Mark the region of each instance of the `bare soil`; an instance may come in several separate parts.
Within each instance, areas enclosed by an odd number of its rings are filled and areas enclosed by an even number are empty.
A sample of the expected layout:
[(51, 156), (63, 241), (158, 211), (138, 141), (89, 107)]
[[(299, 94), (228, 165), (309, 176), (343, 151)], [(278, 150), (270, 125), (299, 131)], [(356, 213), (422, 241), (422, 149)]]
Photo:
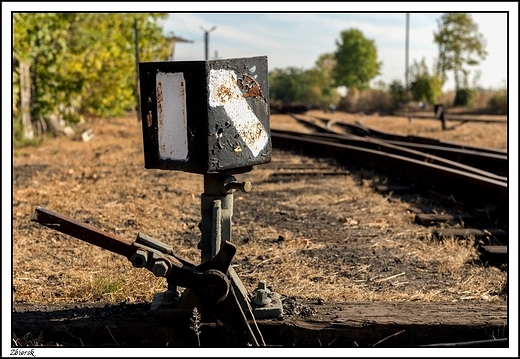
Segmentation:
[[(237, 175), (237, 179), (253, 182), (251, 193), (235, 193), (233, 225), (233, 240), (239, 248), (233, 264), (247, 289), (253, 290), (260, 279), (265, 281), (284, 298), (294, 297), (330, 301), (422, 301), (426, 302), (503, 301), (507, 300), (507, 271), (480, 262), (472, 239), (462, 241), (449, 238), (441, 242), (433, 240), (430, 229), (415, 224), (411, 207), (427, 207), (439, 213), (449, 211), (442, 204), (419, 196), (382, 195), (374, 190), (373, 183), (385, 180), (386, 175), (373, 168), (345, 167), (339, 169), (331, 160), (306, 157), (274, 148), (272, 163), (257, 166), (249, 173)], [(144, 169), (141, 128), (134, 115), (122, 118), (89, 120), (76, 128), (76, 133), (91, 129), (94, 135), (92, 140), (83, 142), (80, 135), (69, 137), (63, 135), (45, 140), (41, 146), (16, 149), (13, 156), (12, 259), (12, 296), (14, 305), (32, 304), (43, 306), (77, 303), (131, 303), (150, 302), (155, 294), (166, 290), (166, 281), (145, 270), (134, 268), (127, 259), (29, 221), (35, 208), (41, 206), (127, 239), (133, 239), (141, 232), (171, 245), (177, 254), (198, 263), (200, 255), (197, 245), (200, 238), (200, 195), (203, 191), (202, 175), (181, 172)], [(360, 120), (366, 125), (388, 132), (411, 134), (503, 149), (507, 148), (507, 123), (466, 123), (451, 130), (442, 131), (440, 121), (357, 114), (334, 113), (326, 115), (353, 122)], [(285, 177), (275, 175), (284, 167), (310, 167), (342, 172), (336, 175), (303, 174)], [(281, 129), (303, 129), (289, 115), (271, 115), (271, 127)]]

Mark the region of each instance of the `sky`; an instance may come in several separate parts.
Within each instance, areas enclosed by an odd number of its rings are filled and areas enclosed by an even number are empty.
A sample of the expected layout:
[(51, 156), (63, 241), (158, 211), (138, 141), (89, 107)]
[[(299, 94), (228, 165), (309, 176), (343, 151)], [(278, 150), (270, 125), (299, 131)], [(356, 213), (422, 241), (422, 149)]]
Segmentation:
[[(116, 12), (127, 11), (169, 13), (168, 19), (163, 23), (164, 31), (186, 39), (193, 43), (178, 43), (175, 47), (174, 60), (205, 60), (204, 32), (216, 27), (209, 34), (209, 59), (258, 56), (268, 56), (269, 69), (293, 67), (304, 69), (312, 68), (320, 55), (334, 52), (341, 32), (352, 28), (359, 29), (367, 39), (373, 40), (381, 63), (380, 75), (372, 80), (372, 86), (381, 81), (388, 84), (395, 80), (405, 81), (406, 55), (406, 13), (409, 13), (409, 65), (424, 58), (431, 72), (439, 51), (433, 40), (433, 34), (438, 28), (437, 23), (443, 12), (458, 11), (470, 13), (486, 40), (488, 55), (479, 65), (472, 68), (481, 72), (478, 86), (485, 89), (498, 89), (506, 86), (508, 77), (508, 48), (517, 60), (510, 63), (518, 64), (518, 3), (506, 2), (465, 3), (451, 2), (412, 3), (342, 2), (301, 2), (296, 5), (290, 2), (256, 2), (252, 3), (214, 2), (133, 2), (124, 10), (120, 3), (104, 2), (101, 9), (98, 3), (66, 2), (27, 3), (2, 3), (2, 17), (11, 15), (5, 10), (58, 11), (93, 11)], [(443, 90), (448, 91), (454, 88), (453, 76), (450, 72)], [(517, 74), (518, 66), (510, 68), (513, 74)], [(475, 74), (474, 70), (470, 76), (470, 84)], [(505, 11), (510, 11), (509, 22)]]
[[(405, 84), (406, 54), (406, 12), (398, 13), (320, 13), (316, 12), (298, 13), (207, 13), (178, 12), (170, 14), (164, 25), (164, 31), (194, 42), (190, 43), (177, 42), (174, 52), (174, 60), (205, 60), (205, 32), (209, 30), (209, 59), (243, 57), (268, 55), (269, 69), (293, 67), (304, 69), (311, 69), (320, 55), (335, 52), (337, 48), (336, 42), (340, 37), (342, 31), (353, 28), (359, 29), (367, 39), (374, 41), (381, 66), (381, 74), (372, 80), (372, 85), (381, 80), (388, 85), (395, 80), (400, 80)], [(508, 18), (506, 13), (470, 13), (486, 40), (488, 55), (475, 69), (482, 73), (477, 85), (486, 89), (498, 89), (506, 86), (508, 64), (507, 60), (508, 42)], [(409, 65), (424, 58), (431, 72), (439, 49), (433, 40), (433, 34), (438, 28), (437, 21), (443, 13), (409, 13)], [(454, 89), (453, 77), (450, 73), (443, 90)], [(474, 76), (474, 72), (470, 76), (470, 83)]]

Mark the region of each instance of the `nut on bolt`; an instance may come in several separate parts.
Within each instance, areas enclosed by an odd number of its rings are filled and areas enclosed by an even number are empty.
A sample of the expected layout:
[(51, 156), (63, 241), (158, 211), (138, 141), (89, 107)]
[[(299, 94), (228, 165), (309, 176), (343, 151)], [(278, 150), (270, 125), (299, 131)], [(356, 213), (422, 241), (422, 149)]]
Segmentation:
[(257, 289), (254, 291), (255, 297), (252, 301), (256, 306), (262, 307), (267, 305), (271, 303), (271, 299), (269, 297), (269, 293), (272, 292), (268, 289), (265, 281), (261, 280), (262, 281), (259, 281)]
[(268, 290), (266, 281), (264, 280), (260, 280), (258, 284), (257, 289), (262, 290)]
[(232, 182), (227, 184), (227, 188), (230, 190), (240, 190), (246, 193), (248, 193), (251, 191), (252, 187), (252, 186), (251, 182)]
[(148, 261), (148, 252), (144, 250), (140, 249), (137, 249), (135, 253), (134, 252), (130, 258), (130, 260), (134, 267), (140, 268), (145, 267)]
[(163, 260), (158, 260), (153, 264), (152, 269), (153, 274), (159, 277), (162, 276), (166, 276), (168, 272), (169, 268), (168, 264)]

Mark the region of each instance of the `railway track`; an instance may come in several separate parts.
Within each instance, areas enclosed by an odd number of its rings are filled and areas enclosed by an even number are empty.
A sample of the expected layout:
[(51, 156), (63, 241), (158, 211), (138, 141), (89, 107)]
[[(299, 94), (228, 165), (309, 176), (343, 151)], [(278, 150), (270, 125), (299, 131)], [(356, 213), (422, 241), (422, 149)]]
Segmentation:
[(375, 188), (381, 192), (413, 192), (425, 196), (441, 199), (452, 207), (452, 214), (440, 215), (433, 213), (424, 213), (416, 208), (415, 223), (426, 226), (433, 227), (442, 223), (448, 224), (463, 223), (465, 228), (451, 229), (433, 229), (433, 236), (438, 239), (448, 236), (473, 238), (480, 244), (479, 249), (485, 262), (493, 264), (507, 264), (508, 222), (508, 205), (507, 152), (497, 149), (463, 145), (456, 143), (413, 136), (403, 136), (377, 131), (361, 124), (342, 123), (324, 118), (292, 115), (293, 118), (313, 130), (312, 133), (281, 130), (272, 130), (271, 134), (274, 147), (297, 150), (316, 157), (332, 158), (339, 164), (356, 165), (385, 171), (391, 184)]

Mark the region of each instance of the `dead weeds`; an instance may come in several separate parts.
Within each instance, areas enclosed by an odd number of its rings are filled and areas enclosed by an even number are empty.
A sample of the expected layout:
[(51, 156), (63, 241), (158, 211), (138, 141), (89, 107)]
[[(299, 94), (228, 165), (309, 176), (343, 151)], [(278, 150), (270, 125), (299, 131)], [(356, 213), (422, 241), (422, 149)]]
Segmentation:
[[(505, 300), (507, 291), (507, 275), (503, 270), (481, 264), (472, 241), (446, 240), (441, 242), (432, 240), (430, 229), (414, 224), (411, 206), (428, 205), (440, 212), (445, 209), (418, 196), (405, 198), (377, 193), (372, 185), (385, 176), (373, 169), (344, 168), (349, 172), (334, 176), (304, 175), (289, 176), (286, 180), (276, 179), (273, 163), (308, 166), (313, 163), (332, 170), (336, 167), (327, 160), (310, 158), (274, 149), (272, 164), (257, 166), (250, 172), (236, 177), (253, 182), (253, 192), (235, 194), (233, 240), (239, 247), (233, 265), (247, 288), (252, 291), (260, 280), (266, 280), (270, 287), (286, 297), (319, 298), (328, 301), (425, 301)], [(134, 239), (139, 231), (169, 244), (178, 255), (199, 263), (200, 252), (196, 247), (199, 240), (200, 195), (203, 191), (203, 176), (180, 172), (143, 169), (141, 129), (135, 117), (85, 122), (80, 130), (92, 129), (94, 137), (89, 143), (62, 137), (46, 140), (41, 146), (18, 149), (13, 157), (13, 302), (41, 304), (84, 302), (151, 301), (154, 294), (166, 290), (165, 280), (141, 269), (133, 268), (127, 259), (31, 222), (30, 217), (38, 205), (97, 227), (124, 239)], [(507, 147), (507, 129), (505, 124), (467, 124), (451, 131), (442, 131), (439, 122), (398, 118), (358, 116), (336, 113), (336, 117), (352, 121), (362, 119), (366, 125), (390, 132), (402, 132), (500, 148)], [(300, 128), (289, 116), (272, 115), (272, 128)]]

